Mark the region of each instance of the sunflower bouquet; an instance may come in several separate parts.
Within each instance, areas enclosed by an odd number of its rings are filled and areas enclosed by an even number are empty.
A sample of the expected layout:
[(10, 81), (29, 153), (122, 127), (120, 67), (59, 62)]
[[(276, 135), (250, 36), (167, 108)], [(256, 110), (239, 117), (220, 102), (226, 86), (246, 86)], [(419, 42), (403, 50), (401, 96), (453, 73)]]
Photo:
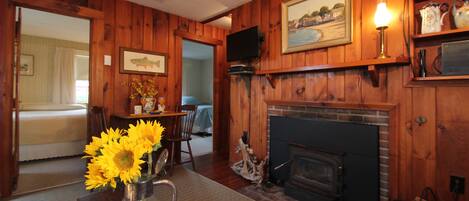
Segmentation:
[[(97, 189), (110, 187), (115, 189), (119, 183), (125, 185), (138, 182), (144, 176), (151, 177), (152, 163), (152, 153), (161, 147), (161, 142), (162, 134), (165, 128), (155, 121), (146, 121), (141, 120), (135, 125), (129, 125), (129, 130), (112, 129), (102, 132), (100, 137), (93, 137), (91, 143), (86, 146), (84, 151), (85, 155), (83, 158), (91, 159), (87, 167), (85, 186), (87, 190)], [(142, 175), (142, 165), (146, 162), (148, 166), (148, 173)]]

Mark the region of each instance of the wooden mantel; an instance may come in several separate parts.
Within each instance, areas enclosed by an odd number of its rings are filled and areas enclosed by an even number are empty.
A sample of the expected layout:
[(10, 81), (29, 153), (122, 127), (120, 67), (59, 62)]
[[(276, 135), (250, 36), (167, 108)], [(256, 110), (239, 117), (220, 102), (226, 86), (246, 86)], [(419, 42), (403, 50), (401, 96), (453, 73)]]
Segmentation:
[(343, 102), (323, 101), (319, 102), (315, 101), (293, 100), (280, 100), (268, 99), (264, 101), (268, 105), (294, 106), (318, 107), (325, 107), (341, 109), (357, 109), (370, 110), (389, 111), (393, 111), (397, 106), (396, 104), (390, 103), (375, 103)]
[(316, 71), (331, 71), (342, 70), (367, 67), (369, 73), (372, 80), (373, 86), (378, 87), (379, 85), (379, 70), (380, 68), (392, 65), (405, 65), (411, 63), (408, 57), (401, 56), (399, 57), (393, 57), (381, 59), (372, 59), (341, 63), (325, 64), (321, 65), (298, 67), (299, 68), (283, 69), (261, 70), (254, 73), (257, 75), (265, 75), (272, 87), (275, 88), (275, 81), (273, 76), (276, 75), (286, 74), (301, 73)]

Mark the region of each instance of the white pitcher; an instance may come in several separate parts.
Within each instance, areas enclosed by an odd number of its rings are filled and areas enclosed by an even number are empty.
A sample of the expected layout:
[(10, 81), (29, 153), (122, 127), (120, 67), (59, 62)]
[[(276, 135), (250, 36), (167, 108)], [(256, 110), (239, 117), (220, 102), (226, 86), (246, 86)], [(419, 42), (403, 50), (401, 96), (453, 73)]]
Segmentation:
[(443, 20), (445, 16), (448, 12), (443, 12), (445, 13), (441, 14), (441, 7), (446, 4), (430, 3), (429, 3), (420, 10), (420, 14), (422, 19), (421, 29), (421, 33), (423, 34), (427, 33), (440, 32), (443, 24)]

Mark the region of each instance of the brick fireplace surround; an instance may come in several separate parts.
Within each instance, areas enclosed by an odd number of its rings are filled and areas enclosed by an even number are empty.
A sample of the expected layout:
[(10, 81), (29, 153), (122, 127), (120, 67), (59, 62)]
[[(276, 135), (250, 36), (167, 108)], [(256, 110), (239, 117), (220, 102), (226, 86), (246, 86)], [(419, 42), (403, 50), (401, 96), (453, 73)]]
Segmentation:
[(356, 104), (334, 103), (293, 102), (289, 101), (266, 101), (268, 105), (267, 134), (267, 154), (269, 154), (270, 134), (270, 116), (276, 116), (312, 119), (340, 122), (345, 122), (372, 125), (378, 126), (379, 130), (379, 140), (380, 190), (380, 201), (386, 201), (391, 200), (392, 196), (393, 188), (392, 184), (398, 181), (390, 181), (391, 178), (398, 178), (392, 175), (395, 171), (396, 158), (392, 151), (396, 141), (393, 137), (392, 132), (394, 129), (395, 105), (387, 104)]

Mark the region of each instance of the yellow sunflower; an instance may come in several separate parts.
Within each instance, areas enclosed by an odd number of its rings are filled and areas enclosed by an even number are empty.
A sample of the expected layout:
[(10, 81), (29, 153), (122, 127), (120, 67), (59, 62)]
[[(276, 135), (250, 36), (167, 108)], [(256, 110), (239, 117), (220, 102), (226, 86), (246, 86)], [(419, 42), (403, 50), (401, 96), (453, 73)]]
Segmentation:
[(86, 188), (86, 190), (89, 190), (102, 187), (107, 187), (105, 186), (109, 185), (113, 188), (116, 188), (116, 182), (114, 178), (110, 178), (106, 177), (101, 168), (95, 161), (90, 162), (87, 166), (88, 170), (85, 176), (86, 180), (85, 182)]
[(104, 172), (107, 178), (119, 177), (121, 181), (125, 184), (131, 183), (136, 181), (141, 175), (141, 169), (140, 165), (145, 162), (141, 159), (145, 151), (136, 141), (128, 140), (130, 139), (126, 136), (120, 138), (119, 142), (113, 141), (106, 145), (104, 147), (101, 151), (102, 155), (97, 158), (98, 164), (105, 170)]
[(107, 130), (108, 140), (118, 140), (122, 135), (123, 131), (118, 128), (114, 130), (111, 128)]
[(115, 141), (119, 139), (122, 135), (122, 130), (118, 129), (114, 130), (111, 128), (106, 132), (108, 133), (103, 132), (101, 133), (101, 137), (92, 137), (92, 142), (88, 145), (85, 146), (85, 148), (84, 153), (88, 155), (83, 157), (85, 158), (94, 157), (98, 155), (100, 150), (102, 149), (105, 144), (107, 144), (111, 141)]
[(150, 153), (156, 148), (154, 147), (159, 148), (161, 139), (162, 138), (162, 134), (165, 129), (166, 128), (162, 127), (160, 123), (156, 121), (151, 122), (151, 121), (144, 122), (143, 120), (140, 120), (135, 127), (134, 125), (129, 125), (128, 134), (130, 139), (137, 141), (142, 146), (146, 153)]
[(103, 146), (103, 142), (101, 138), (95, 137), (93, 135), (92, 140), (93, 141), (89, 144), (85, 146), (84, 154), (85, 153), (86, 155), (82, 158), (88, 158), (96, 156), (98, 152), (102, 147)]

